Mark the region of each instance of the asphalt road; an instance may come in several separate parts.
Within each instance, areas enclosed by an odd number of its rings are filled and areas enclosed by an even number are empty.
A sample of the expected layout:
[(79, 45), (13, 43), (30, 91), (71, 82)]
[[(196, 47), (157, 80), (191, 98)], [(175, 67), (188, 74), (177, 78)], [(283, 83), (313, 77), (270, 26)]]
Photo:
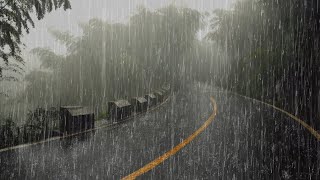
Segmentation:
[(176, 146), (196, 131), (208, 118), (212, 114), (213, 106), (210, 100), (211, 95), (215, 100), (218, 110), (213, 122), (189, 144), (150, 171), (138, 177), (138, 179), (320, 179), (320, 144), (312, 134), (298, 123), (284, 114), (258, 102), (217, 90), (202, 84), (196, 84), (172, 96), (168, 102), (157, 110), (120, 125), (113, 129), (100, 129), (93, 132), (70, 138), (58, 140), (0, 153), (0, 179), (119, 179), (131, 174)]

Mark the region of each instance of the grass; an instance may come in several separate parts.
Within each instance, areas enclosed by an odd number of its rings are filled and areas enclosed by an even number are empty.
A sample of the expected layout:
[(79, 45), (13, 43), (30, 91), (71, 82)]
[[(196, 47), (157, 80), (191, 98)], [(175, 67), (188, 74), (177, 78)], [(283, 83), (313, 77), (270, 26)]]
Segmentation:
[(108, 113), (106, 112), (101, 112), (98, 116), (97, 120), (95, 121), (101, 121), (99, 120), (106, 119), (108, 117)]

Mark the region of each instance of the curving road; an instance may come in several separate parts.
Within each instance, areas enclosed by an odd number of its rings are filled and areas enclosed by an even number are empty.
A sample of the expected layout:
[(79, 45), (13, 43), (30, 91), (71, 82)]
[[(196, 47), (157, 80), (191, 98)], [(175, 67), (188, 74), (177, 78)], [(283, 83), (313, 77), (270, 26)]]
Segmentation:
[(238, 96), (223, 92), (202, 84), (196, 84), (172, 96), (169, 102), (155, 111), (111, 129), (104, 128), (85, 134), (70, 138), (58, 140), (0, 153), (0, 179), (120, 179), (138, 170), (174, 148), (197, 131), (213, 113), (213, 106), (209, 97), (213, 97), (216, 103), (217, 113), (213, 120), (205, 129), (183, 148), (160, 164), (138, 177), (138, 179), (320, 179), (320, 145), (317, 139), (304, 127), (285, 114), (263, 104)]

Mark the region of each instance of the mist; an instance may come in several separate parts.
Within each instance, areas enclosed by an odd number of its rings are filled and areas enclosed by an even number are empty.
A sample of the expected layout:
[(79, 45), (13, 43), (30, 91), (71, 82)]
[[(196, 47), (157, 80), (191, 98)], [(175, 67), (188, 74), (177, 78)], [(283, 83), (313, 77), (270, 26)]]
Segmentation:
[(320, 23), (319, 2), (310, 0), (303, 1), (295, 0), (282, 1), (274, 0), (163, 0), (159, 1), (149, 0), (54, 0), (22, 1), (0, 0), (0, 162), (4, 162), (0, 169), (0, 178), (26, 179), (133, 179), (141, 177), (147, 179), (319, 179), (320, 103), (320, 66), (319, 59)]

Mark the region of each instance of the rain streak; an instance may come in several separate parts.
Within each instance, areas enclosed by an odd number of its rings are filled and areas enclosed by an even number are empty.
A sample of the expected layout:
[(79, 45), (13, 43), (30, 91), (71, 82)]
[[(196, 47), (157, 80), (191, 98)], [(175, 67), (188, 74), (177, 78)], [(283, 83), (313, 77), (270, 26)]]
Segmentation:
[(275, 179), (320, 179), (320, 0), (116, 0), (0, 0), (0, 179), (124, 179)]

